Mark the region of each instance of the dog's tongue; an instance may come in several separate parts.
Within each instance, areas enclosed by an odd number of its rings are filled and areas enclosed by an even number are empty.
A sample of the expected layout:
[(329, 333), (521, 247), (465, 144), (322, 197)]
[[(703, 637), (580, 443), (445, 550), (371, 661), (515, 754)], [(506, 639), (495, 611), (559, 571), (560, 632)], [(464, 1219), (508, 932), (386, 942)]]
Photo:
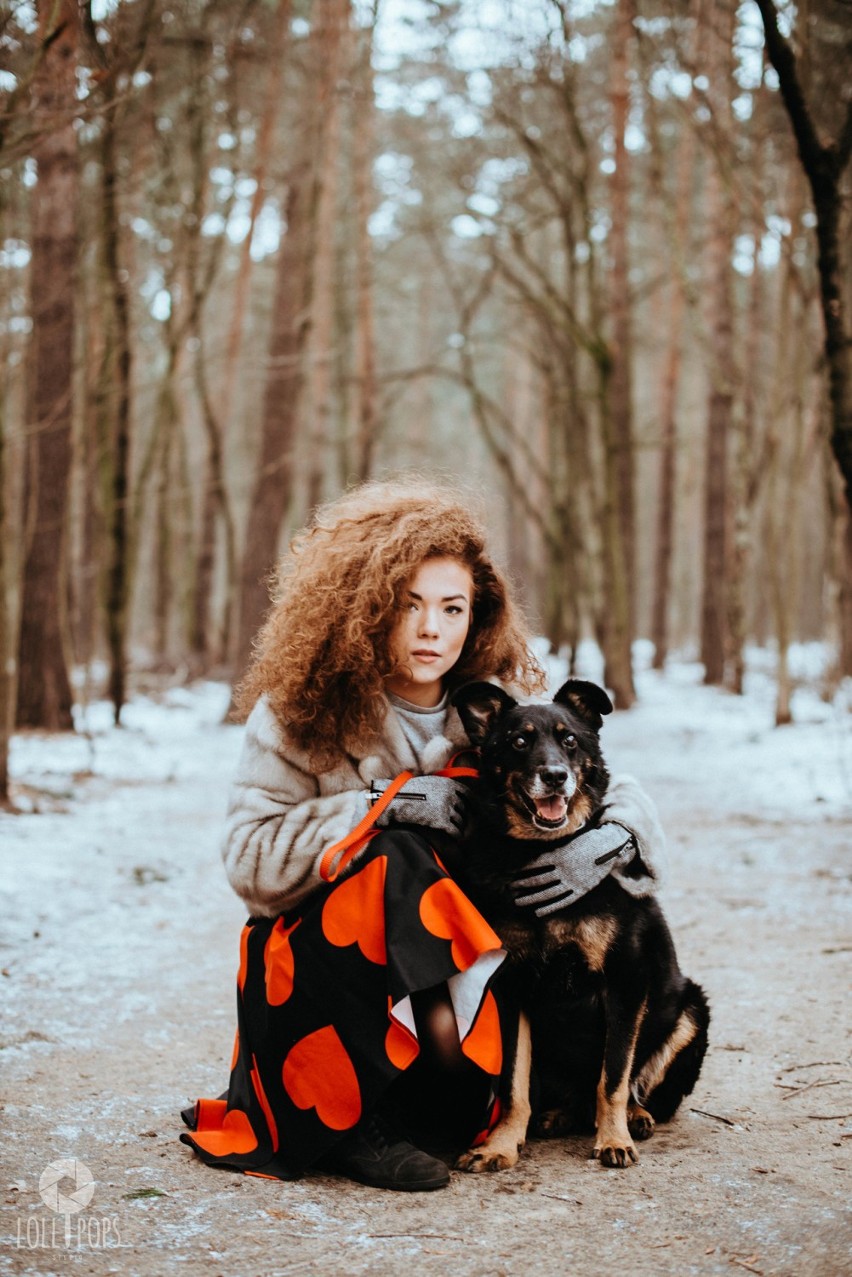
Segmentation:
[(564, 795), (554, 795), (544, 798), (537, 798), (535, 802), (537, 814), (542, 818), (549, 821), (558, 820), (565, 816), (567, 809), (567, 800)]

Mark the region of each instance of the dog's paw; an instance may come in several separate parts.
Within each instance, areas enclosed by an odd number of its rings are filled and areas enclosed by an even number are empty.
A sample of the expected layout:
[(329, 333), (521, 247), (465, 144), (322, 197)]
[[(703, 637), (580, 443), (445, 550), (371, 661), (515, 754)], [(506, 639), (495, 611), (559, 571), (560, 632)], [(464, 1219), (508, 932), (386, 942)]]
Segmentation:
[(542, 1112), (538, 1117), (535, 1124), (535, 1132), (537, 1136), (544, 1138), (550, 1138), (563, 1136), (575, 1129), (574, 1115), (570, 1110), (562, 1108), (554, 1108)]
[(643, 1141), (651, 1138), (655, 1130), (655, 1121), (651, 1114), (638, 1104), (628, 1109), (628, 1130), (634, 1140)]
[(627, 1139), (600, 1144), (596, 1144), (593, 1153), (593, 1157), (600, 1161), (602, 1165), (613, 1168), (624, 1168), (639, 1162), (639, 1155), (631, 1140)]
[(489, 1149), (485, 1146), (470, 1148), (458, 1158), (455, 1164), (455, 1169), (473, 1173), (496, 1172), (509, 1169), (517, 1163), (521, 1146), (514, 1150), (506, 1147)]

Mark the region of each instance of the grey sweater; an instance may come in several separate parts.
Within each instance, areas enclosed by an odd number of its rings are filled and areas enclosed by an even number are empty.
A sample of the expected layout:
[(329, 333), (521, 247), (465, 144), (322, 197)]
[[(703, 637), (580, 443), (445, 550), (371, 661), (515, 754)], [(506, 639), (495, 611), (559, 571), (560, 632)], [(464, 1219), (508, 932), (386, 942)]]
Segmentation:
[[(253, 916), (274, 916), (298, 904), (321, 884), (320, 863), (326, 850), (349, 834), (369, 811), (371, 781), (392, 778), (407, 769), (417, 776), (440, 771), (455, 753), (469, 744), (456, 710), (445, 703), (426, 711), (394, 696), (387, 700), (383, 728), (378, 744), (342, 758), (332, 769), (316, 774), (304, 753), (295, 746), (263, 697), (247, 719), (242, 751), (230, 797), (222, 853), (229, 882)], [(648, 875), (646, 886), (652, 891), (662, 873), (666, 844), (653, 802), (633, 777), (623, 776), (612, 780), (608, 796), (607, 819), (624, 825), (633, 832)]]

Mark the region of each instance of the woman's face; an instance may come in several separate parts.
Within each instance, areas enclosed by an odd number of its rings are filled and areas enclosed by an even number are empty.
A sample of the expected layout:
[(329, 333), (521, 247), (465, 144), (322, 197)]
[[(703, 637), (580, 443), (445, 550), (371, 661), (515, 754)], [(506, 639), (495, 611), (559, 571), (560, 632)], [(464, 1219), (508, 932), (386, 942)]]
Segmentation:
[(471, 573), (465, 565), (454, 558), (438, 557), (425, 560), (405, 585), (399, 615), (390, 635), (390, 649), (395, 671), (386, 679), (387, 689), (416, 704), (426, 707), (437, 705), (443, 693), (443, 679), (459, 658), (471, 623), (473, 586)]

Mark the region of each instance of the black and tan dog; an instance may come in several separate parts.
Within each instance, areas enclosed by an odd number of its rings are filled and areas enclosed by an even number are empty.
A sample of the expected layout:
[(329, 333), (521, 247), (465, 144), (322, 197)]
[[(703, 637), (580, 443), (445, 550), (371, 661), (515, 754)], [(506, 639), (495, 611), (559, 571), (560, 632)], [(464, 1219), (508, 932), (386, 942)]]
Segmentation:
[(522, 1008), (511, 1100), (506, 1113), (485, 1143), (464, 1153), (456, 1165), (470, 1171), (497, 1170), (513, 1165), (524, 1142), (530, 1115), (529, 1092), (531, 1052), (541, 1091), (540, 1134), (596, 1129), (595, 1155), (607, 1166), (624, 1167), (639, 1159), (633, 1140), (648, 1139), (657, 1122), (668, 1120), (697, 1081), (707, 1044), (708, 1006), (701, 988), (680, 972), (669, 928), (654, 897), (632, 895), (612, 876), (544, 918), (516, 905), (508, 884), (546, 848), (566, 844), (572, 834), (595, 826), (603, 810), (609, 778), (597, 738), (603, 717), (613, 708), (606, 694), (593, 683), (571, 679), (548, 704), (520, 704), (497, 686), (480, 682), (458, 689), (453, 699), (472, 743), (480, 752), (473, 835), (465, 845), (460, 877), (467, 891), (500, 936), (509, 954)]

